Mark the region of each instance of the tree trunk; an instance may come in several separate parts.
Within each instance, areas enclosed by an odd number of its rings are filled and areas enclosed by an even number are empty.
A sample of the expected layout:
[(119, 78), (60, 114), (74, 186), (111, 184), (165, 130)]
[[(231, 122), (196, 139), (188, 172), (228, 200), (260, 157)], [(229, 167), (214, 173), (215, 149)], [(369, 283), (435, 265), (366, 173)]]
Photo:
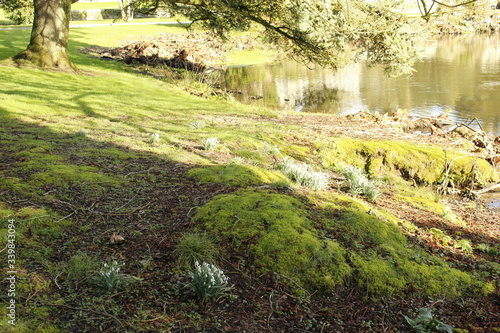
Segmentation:
[(133, 4), (131, 0), (118, 0), (119, 6), (121, 11), (122, 19), (127, 22), (131, 22), (133, 20), (134, 12)]
[(43, 68), (50, 68), (76, 72), (76, 68), (68, 57), (69, 22), (70, 18), (71, 4), (77, 0), (34, 0), (34, 7), (35, 13), (30, 42), (27, 48), (13, 58), (15, 62), (21, 65), (27, 62)]

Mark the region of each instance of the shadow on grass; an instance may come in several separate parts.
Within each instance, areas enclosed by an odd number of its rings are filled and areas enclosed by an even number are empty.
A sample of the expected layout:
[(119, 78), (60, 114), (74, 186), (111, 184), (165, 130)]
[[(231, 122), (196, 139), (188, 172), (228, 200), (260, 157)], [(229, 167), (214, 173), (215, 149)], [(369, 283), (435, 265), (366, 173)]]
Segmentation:
[[(48, 207), (63, 215), (73, 213), (72, 219), (79, 219), (111, 222), (116, 220), (116, 227), (132, 230), (136, 223), (147, 225), (150, 219), (169, 228), (177, 224), (189, 224), (189, 217), (172, 214), (170, 201), (174, 201), (182, 207), (184, 203), (178, 197), (186, 197), (191, 190), (204, 192), (203, 189), (185, 177), (185, 171), (193, 166), (172, 161), (166, 157), (141, 151), (136, 151), (106, 142), (100, 142), (87, 138), (84, 132), (69, 133), (58, 133), (44, 127), (22, 122), (12, 117), (5, 110), (0, 108), (0, 161), (1, 181), (3, 192), (3, 198), (15, 207), (27, 203)], [(185, 203), (188, 210), (193, 207)]]
[(30, 30), (19, 30), (0, 30), (0, 61), (14, 56), (25, 49), (29, 43), (30, 37)]
[[(145, 300), (157, 283), (172, 271), (175, 258), (171, 255), (177, 239), (175, 235), (191, 228), (191, 215), (194, 209), (208, 201), (222, 187), (217, 185), (199, 186), (185, 176), (186, 170), (193, 166), (174, 162), (163, 156), (131, 150), (109, 143), (97, 142), (80, 133), (71, 134), (55, 132), (47, 128), (20, 121), (0, 107), (0, 209), (8, 209), (14, 212), (1, 220), (0, 229), (6, 228), (7, 219), (16, 219), (20, 269), (18, 287), (30, 285), (27, 276), (45, 276), (77, 252), (88, 253), (106, 262), (111, 257), (127, 263), (135, 276), (141, 275), (135, 270), (142, 265), (138, 261), (154, 256), (156, 265), (152, 286), (147, 280), (133, 291)], [(46, 289), (47, 294), (40, 291), (43, 301), (37, 297), (29, 297), (24, 307), (18, 310), (17, 316), (34, 331), (35, 324), (44, 319), (34, 314), (33, 308), (40, 308), (40, 303), (56, 303), (58, 297), (53, 299), (49, 290), (70, 298), (73, 292), (69, 290), (59, 290)], [(91, 297), (98, 297), (95, 292), (80, 290), (78, 299), (64, 302), (67, 306), (82, 307), (91, 307)], [(78, 317), (77, 311), (70, 311), (63, 307), (50, 307), (58, 319)], [(117, 321), (104, 318), (95, 327), (106, 327), (109, 332), (123, 330)], [(109, 243), (113, 231), (124, 236), (127, 244), (117, 247)], [(63, 323), (71, 332), (81, 326), (81, 320)], [(122, 308), (120, 312), (127, 318), (133, 318), (135, 310), (129, 313)], [(41, 216), (27, 214), (26, 210), (46, 212)], [(24, 299), (29, 296), (19, 289), (18, 296)], [(55, 232), (54, 225), (60, 225), (59, 231)]]

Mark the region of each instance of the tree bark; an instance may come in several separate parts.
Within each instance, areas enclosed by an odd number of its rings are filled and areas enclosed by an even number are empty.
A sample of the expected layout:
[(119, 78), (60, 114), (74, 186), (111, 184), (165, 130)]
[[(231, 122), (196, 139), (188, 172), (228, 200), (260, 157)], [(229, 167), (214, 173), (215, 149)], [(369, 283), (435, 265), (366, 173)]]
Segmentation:
[(35, 13), (30, 42), (27, 48), (13, 58), (15, 62), (21, 65), (29, 63), (39, 67), (57, 69), (76, 72), (76, 68), (69, 58), (68, 53), (69, 25), (71, 8), (71, 4), (77, 0), (34, 0), (34, 9)]
[(134, 14), (134, 10), (132, 0), (118, 0), (120, 9), (121, 11), (122, 19), (127, 22), (131, 22), (133, 19)]

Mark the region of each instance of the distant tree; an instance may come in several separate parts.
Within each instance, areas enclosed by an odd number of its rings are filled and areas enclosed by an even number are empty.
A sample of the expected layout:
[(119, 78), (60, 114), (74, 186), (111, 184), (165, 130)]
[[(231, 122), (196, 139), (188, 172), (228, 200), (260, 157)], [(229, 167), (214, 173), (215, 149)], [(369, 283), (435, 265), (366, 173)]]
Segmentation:
[(127, 22), (128, 22), (132, 21), (134, 17), (135, 7), (137, 0), (118, 0), (120, 11), (121, 9), (121, 15), (123, 20)]
[(11, 20), (17, 24), (29, 24), (33, 23), (34, 10), (33, 9), (33, 0), (2, 0), (0, 3), (3, 7), (3, 8), (6, 13), (6, 17)]

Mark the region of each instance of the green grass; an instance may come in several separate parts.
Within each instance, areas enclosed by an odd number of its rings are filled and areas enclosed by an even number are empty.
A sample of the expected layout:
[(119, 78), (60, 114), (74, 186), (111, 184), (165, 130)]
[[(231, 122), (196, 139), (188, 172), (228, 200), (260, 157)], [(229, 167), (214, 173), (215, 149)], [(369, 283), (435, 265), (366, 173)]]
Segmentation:
[(118, 1), (112, 1), (108, 2), (81, 2), (83, 3), (78, 2), (74, 3), (71, 7), (72, 10), (82, 10), (103, 9), (117, 9), (119, 8)]

